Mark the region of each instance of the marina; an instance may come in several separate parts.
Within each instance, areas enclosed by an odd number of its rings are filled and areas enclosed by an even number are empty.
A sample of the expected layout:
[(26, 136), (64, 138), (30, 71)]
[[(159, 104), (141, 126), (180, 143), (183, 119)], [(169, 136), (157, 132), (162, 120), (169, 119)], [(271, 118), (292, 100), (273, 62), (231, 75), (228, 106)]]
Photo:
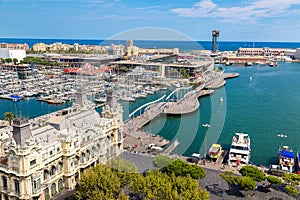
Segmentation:
[(296, 22), (300, 15), (300, 0), (282, 1), (229, 1), (203, 0), (162, 2), (134, 1), (66, 1), (1, 1), (2, 30), (0, 36), (0, 200), (44, 200), (125, 199), (136, 200), (149, 199), (254, 200), (267, 199), (271, 200), (300, 199), (300, 86), (300, 57), (299, 26)]
[[(158, 133), (171, 142), (173, 138), (174, 130), (170, 131), (169, 126), (174, 127), (176, 132), (178, 132), (177, 137), (180, 142), (179, 146), (175, 149), (175, 153), (186, 155), (190, 155), (194, 152), (198, 152), (201, 145), (195, 143), (187, 148), (185, 146), (185, 137), (181, 133), (181, 128), (180, 128), (172, 123), (181, 120), (175, 116), (163, 117), (164, 120), (167, 120), (163, 129), (158, 121), (160, 118), (155, 117), (161, 113), (154, 112), (149, 115), (153, 120), (146, 120), (141, 117), (136, 119), (139, 127), (146, 125), (144, 130), (155, 134)], [(2, 112), (9, 111), (13, 111), (17, 110), (18, 113), (22, 112), (22, 115), (32, 117), (53, 112), (54, 110), (69, 106), (73, 102), (67, 102), (63, 104), (55, 104), (51, 105), (46, 102), (42, 102), (36, 101), (36, 97), (29, 98), (25, 98), (19, 102), (15, 102), (10, 100), (0, 99)], [(232, 67), (227, 68), (227, 72), (234, 71), (239, 73), (240, 77), (237, 79), (227, 79), (228, 83), (226, 85), (227, 90), (230, 91), (233, 89), (231, 82), (239, 81), (242, 85), (237, 88), (245, 87), (249, 89), (254, 84), (259, 84), (260, 81), (264, 81), (262, 75), (270, 73), (272, 69), (265, 66), (263, 69), (254, 67), (250, 68)], [(223, 103), (229, 101), (234, 104), (236, 98), (226, 95), (221, 95), (222, 88), (218, 89), (212, 90), (201, 90), (199, 94), (212, 96), (204, 96), (198, 101), (201, 106), (199, 110), (188, 115), (184, 116), (182, 120), (188, 119), (199, 114), (203, 115), (202, 120), (207, 121), (209, 119), (205, 116), (210, 116), (209, 112), (206, 108), (211, 105), (210, 101), (214, 101), (215, 98), (218, 103), (218, 107), (222, 108), (223, 104), (220, 104), (220, 98), (223, 97)], [(272, 163), (278, 163), (276, 154), (278, 145), (274, 144), (270, 144), (271, 149), (265, 150), (270, 153), (262, 154), (256, 153), (260, 150), (259, 141), (255, 132), (251, 134), (252, 138), (252, 151), (251, 162), (263, 164), (267, 166)], [(223, 133), (218, 141), (220, 142), (225, 149), (229, 149), (229, 143), (230, 134), (227, 136), (229, 132), (234, 132), (235, 129), (245, 130), (245, 131), (253, 129), (249, 126), (253, 120), (248, 118), (247, 123), (239, 124), (240, 120), (235, 121), (234, 125), (229, 127), (226, 125), (230, 119), (227, 119), (225, 123)], [(134, 102), (120, 102), (124, 106), (125, 110), (129, 109), (132, 113), (139, 104), (145, 101), (141, 99)], [(280, 63), (285, 67), (280, 67), (276, 68), (276, 71), (295, 71), (294, 65), (298, 63)], [(297, 144), (293, 143), (290, 138), (295, 138), (294, 134), (288, 132), (289, 136), (285, 142), (297, 150)], [(227, 105), (227, 115), (232, 116), (230, 113), (235, 110), (233, 105)], [(154, 93), (151, 97), (152, 99), (156, 99), (162, 96), (163, 93)], [(277, 136), (271, 128), (267, 133), (266, 137), (273, 137), (270, 135)], [(242, 90), (238, 91), (235, 88), (236, 92), (228, 94), (235, 96), (240, 93), (243, 94)], [(274, 76), (284, 76), (285, 73), (276, 72)], [(242, 105), (248, 101), (244, 98), (238, 102)], [(195, 139), (202, 141), (200, 135), (196, 134)], [(193, 131), (193, 125), (187, 122), (190, 126), (189, 130)], [(253, 88), (255, 92), (260, 92), (259, 88)], [(252, 81), (249, 83), (249, 77), (252, 77)], [(270, 106), (264, 106), (265, 110)], [(237, 116), (243, 116), (240, 112)], [(37, 108), (32, 111), (31, 107)], [(204, 131), (200, 129), (199, 134)], [(208, 137), (208, 148), (210, 141)], [(266, 120), (272, 120), (268, 118), (263, 119)], [(269, 76), (263, 76), (268, 79)], [(128, 115), (123, 117), (127, 119)], [(285, 118), (286, 121), (291, 118)], [(266, 126), (257, 126), (267, 128)], [(259, 71), (261, 75), (256, 73)], [(191, 136), (192, 141), (195, 140)], [(262, 130), (261, 131), (266, 132), (266, 130)], [(271, 157), (267, 155), (274, 155)], [(202, 123), (199, 120), (198, 123)]]
[[(251, 162), (262, 164), (267, 166), (271, 163), (277, 163), (277, 156), (269, 157), (257, 153), (259, 141), (256, 137), (257, 133), (251, 131), (254, 127), (259, 128), (263, 126), (256, 127), (252, 118), (247, 117), (247, 123), (242, 125), (240, 117), (235, 121), (231, 112), (235, 112), (235, 116), (244, 116), (240, 113), (237, 113), (234, 105), (247, 103), (246, 109), (254, 103), (244, 98), (246, 90), (255, 95), (262, 89), (275, 82), (268, 80), (268, 75), (277, 77), (283, 76), (299, 64), (297, 63), (284, 63), (280, 62), (279, 66), (275, 68), (270, 68), (265, 65), (257, 65), (254, 61), (252, 66), (246, 68), (238, 65), (221, 67), (225, 73), (217, 74), (207, 74), (208, 76), (202, 80), (206, 82), (205, 88), (200, 84), (199, 89), (194, 88), (195, 96), (191, 93), (186, 92), (181, 95), (181, 100), (161, 102), (160, 105), (151, 110), (149, 106), (149, 113), (142, 108), (134, 119), (137, 129), (144, 127), (146, 132), (160, 135), (170, 141), (172, 141), (176, 135), (180, 143), (174, 151), (179, 154), (189, 155), (193, 152), (201, 151), (203, 156), (203, 137), (199, 136), (203, 130), (202, 128), (196, 129), (203, 121), (210, 121), (209, 116), (216, 117), (207, 109), (213, 105), (222, 110), (226, 106), (226, 116), (231, 116), (225, 120), (223, 130), (218, 130), (212, 131), (221, 134), (218, 140), (207, 138), (208, 142), (207, 147), (212, 144), (217, 142), (221, 144), (224, 149), (229, 149), (230, 143), (229, 139), (235, 131), (237, 129), (245, 131), (250, 130), (253, 143)], [(5, 110), (9, 109), (30, 117), (37, 116), (41, 113), (45, 114), (57, 109), (70, 106), (74, 100), (74, 95), (76, 91), (74, 84), (76, 76), (61, 76), (51, 81), (48, 77), (53, 77), (58, 74), (57, 70), (51, 71), (43, 68), (41, 72), (34, 77), (39, 81), (36, 84), (28, 80), (19, 82), (11, 81), (19, 75), (15, 72), (9, 72), (9, 74), (4, 76), (0, 76), (2, 86), (1, 99), (7, 106)], [(114, 83), (105, 82), (105, 76), (112, 76), (118, 83), (117, 96), (120, 102), (125, 108), (124, 119), (132, 120), (128, 115), (139, 107), (164, 95), (168, 95), (178, 87), (183, 87), (185, 83), (175, 81), (167, 83), (155, 80), (151, 80), (148, 84), (144, 84), (143, 76), (147, 77), (151, 77), (149, 72), (145, 71), (137, 70), (129, 76), (134, 77), (140, 77), (137, 79), (128, 79), (123, 76), (109, 72), (98, 77), (100, 81), (92, 80), (93, 87), (88, 88), (88, 98), (97, 103), (97, 109), (101, 110), (102, 103), (106, 100), (103, 95), (107, 89), (115, 87)], [(192, 134), (189, 141), (187, 142), (183, 133), (182, 127), (189, 127)], [(254, 106), (260, 107), (260, 110), (268, 109), (269, 105), (264, 104), (264, 99)], [(194, 118), (196, 124), (187, 126), (180, 122)], [(274, 88), (263, 89), (267, 93), (272, 92), (270, 96), (273, 97), (270, 102), (280, 97), (273, 98)], [(276, 115), (272, 115), (260, 120), (256, 123), (266, 120), (268, 121)], [(256, 86), (263, 81), (262, 77), (269, 81), (263, 85)], [(276, 155), (274, 147), (267, 155)], [(28, 109), (33, 106), (44, 108), (34, 110)], [(161, 116), (165, 124), (163, 127), (159, 122)], [(266, 134), (270, 137), (273, 130), (268, 130)], [(169, 131), (169, 126), (173, 127), (178, 130), (173, 131)], [(296, 146), (293, 142), (287, 141), (290, 146)], [(252, 109), (249, 109), (241, 113), (249, 113), (248, 110), (257, 111)], [(180, 126), (172, 124), (176, 121)], [(8, 83), (12, 82), (13, 89)], [(173, 86), (171, 90), (164, 90)], [(261, 109), (261, 104), (266, 105)], [(276, 127), (276, 123), (270, 123)], [(289, 132), (289, 138), (293, 137)], [(196, 138), (200, 143), (196, 144)], [(292, 149), (298, 150), (298, 146)], [(186, 94), (186, 99), (182, 98)], [(285, 116), (285, 120), (290, 119)], [(251, 128), (246, 124), (251, 124)], [(223, 92), (226, 87), (226, 93)], [(229, 122), (234, 124), (228, 125)], [(267, 95), (263, 95), (265, 99)], [(168, 114), (167, 118), (164, 114)], [(238, 85), (234, 84), (236, 81)], [(281, 97), (282, 100), (286, 98)], [(239, 78), (231, 79), (235, 77)]]

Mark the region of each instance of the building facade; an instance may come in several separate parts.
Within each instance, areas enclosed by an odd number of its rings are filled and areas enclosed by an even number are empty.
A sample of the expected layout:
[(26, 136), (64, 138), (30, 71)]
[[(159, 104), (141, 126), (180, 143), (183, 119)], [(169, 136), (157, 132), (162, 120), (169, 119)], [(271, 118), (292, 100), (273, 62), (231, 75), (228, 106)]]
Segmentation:
[(237, 52), (237, 55), (240, 56), (285, 56), (285, 54), (286, 52), (291, 50), (292, 49), (284, 48), (271, 48), (266, 47), (262, 48), (239, 48)]
[(30, 120), (23, 118), (17, 118), (12, 125), (13, 129), (1, 129), (0, 168), (0, 199), (10, 200), (13, 199), (23, 199), (42, 200), (51, 198), (57, 193), (63, 190), (74, 189), (81, 174), (84, 170), (99, 163), (106, 163), (106, 161), (116, 156), (120, 155), (123, 149), (123, 136), (122, 129), (123, 125), (122, 114), (122, 107), (117, 103), (115, 94), (111, 93), (107, 94), (107, 102), (101, 114), (96, 111), (94, 106), (91, 102), (87, 101), (86, 94), (83, 89), (78, 89), (76, 104), (71, 107), (64, 109), (54, 113)]
[(14, 58), (18, 59), (18, 61), (19, 61), (23, 60), (26, 56), (26, 52), (25, 50), (15, 49), (0, 49), (0, 58), (5, 58), (3, 59), (9, 58), (13, 59)]
[(0, 50), (1, 48), (8, 49), (16, 49), (23, 50), (27, 51), (29, 48), (29, 47), (27, 43), (22, 44), (6, 43), (0, 43)]

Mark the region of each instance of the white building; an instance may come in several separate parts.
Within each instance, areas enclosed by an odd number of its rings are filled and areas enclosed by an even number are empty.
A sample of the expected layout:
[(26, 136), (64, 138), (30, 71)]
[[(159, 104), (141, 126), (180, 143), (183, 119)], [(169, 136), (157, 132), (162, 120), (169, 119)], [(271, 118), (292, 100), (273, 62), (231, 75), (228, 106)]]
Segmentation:
[(0, 58), (5, 58), (3, 59), (9, 58), (14, 59), (12, 58), (17, 58), (19, 62), (20, 61), (23, 60), (26, 56), (26, 52), (25, 50), (11, 49), (0, 49)]
[(123, 149), (123, 133), (122, 107), (118, 104), (114, 93), (107, 94), (107, 104), (103, 110), (101, 116), (95, 109), (94, 105), (86, 99), (86, 94), (83, 89), (78, 89), (76, 104), (70, 107), (49, 115), (42, 116), (34, 120), (29, 120), (25, 118), (19, 118), (13, 121), (13, 132), (8, 129), (0, 129), (0, 199), (11, 200), (19, 199), (42, 200), (49, 199), (62, 190), (69, 190), (74, 189), (77, 182), (84, 170), (99, 163), (104, 163), (108, 160), (116, 156), (120, 155)]

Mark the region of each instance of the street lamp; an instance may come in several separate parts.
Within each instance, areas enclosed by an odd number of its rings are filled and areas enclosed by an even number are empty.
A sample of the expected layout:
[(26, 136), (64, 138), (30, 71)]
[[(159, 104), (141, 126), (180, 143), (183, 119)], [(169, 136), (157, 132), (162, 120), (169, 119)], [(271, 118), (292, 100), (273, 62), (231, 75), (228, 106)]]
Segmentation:
[(210, 125), (206, 123), (206, 124), (201, 125), (206, 128), (206, 131), (204, 141), (204, 157), (206, 160), (206, 137), (208, 129), (210, 126)]
[(287, 138), (287, 135), (281, 134), (276, 135), (281, 138), (280, 148), (282, 149), (282, 140), (283, 138)]

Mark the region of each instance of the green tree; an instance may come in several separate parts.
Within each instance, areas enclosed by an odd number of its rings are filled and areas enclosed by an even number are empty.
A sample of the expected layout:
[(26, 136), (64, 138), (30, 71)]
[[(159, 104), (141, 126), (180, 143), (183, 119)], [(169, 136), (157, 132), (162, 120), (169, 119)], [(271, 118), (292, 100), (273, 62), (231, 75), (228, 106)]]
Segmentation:
[(191, 165), (186, 162), (182, 160), (176, 159), (178, 160), (175, 160), (170, 164), (166, 166), (161, 169), (162, 172), (167, 174), (170, 175), (174, 173), (175, 176), (189, 176), (194, 179), (204, 178), (206, 176), (206, 172), (199, 166), (195, 164), (196, 165)]
[(120, 192), (120, 182), (117, 176), (108, 166), (100, 164), (99, 163), (96, 167), (88, 169), (81, 175), (79, 182), (79, 186), (77, 190), (76, 189), (76, 194), (77, 198), (81, 200), (86, 199), (93, 200), (97, 200), (116, 199), (118, 196)]
[(146, 177), (139, 177), (140, 180), (135, 181), (132, 187), (133, 192), (137, 195), (138, 198), (142, 199), (171, 200), (187, 199), (202, 200), (209, 199), (209, 194), (207, 191), (199, 189), (199, 184), (197, 180), (195, 180), (188, 176), (186, 177), (177, 177), (173, 174), (169, 176), (169, 175), (162, 173), (158, 170), (154, 170), (156, 171), (151, 171), (146, 174)]
[(231, 187), (234, 183), (234, 185), (238, 185), (240, 183), (241, 177), (235, 176), (234, 176), (232, 171), (226, 171), (223, 173), (219, 175), (227, 182), (228, 186), (229, 189), (227, 190), (231, 191)]
[(162, 168), (170, 164), (172, 164), (170, 163), (174, 160), (173, 159), (167, 156), (163, 155), (159, 155), (155, 157), (153, 161), (153, 165), (157, 168)]
[(285, 173), (282, 178), (283, 178), (283, 180), (287, 183), (291, 185), (297, 185), (300, 179), (300, 175), (291, 173)]
[(0, 63), (3, 64), (5, 63), (5, 59), (4, 58), (0, 58)]
[(240, 181), (240, 185), (242, 186), (245, 191), (251, 191), (255, 190), (256, 184), (254, 180), (250, 177), (245, 176), (243, 177), (242, 177)]
[(8, 121), (11, 126), (12, 122), (12, 121), (16, 118), (14, 114), (15, 113), (9, 112), (5, 112), (3, 118), (4, 120)]
[(122, 191), (119, 195), (117, 200), (129, 200), (129, 198), (126, 194), (125, 195)]
[(246, 176), (250, 177), (255, 181), (259, 182), (262, 181), (266, 179), (266, 177), (263, 171), (258, 169), (256, 166), (243, 166), (239, 171), (242, 176)]
[(17, 58), (13, 58), (13, 63), (16, 64), (18, 63), (18, 59)]
[(296, 198), (298, 197), (299, 193), (297, 189), (293, 186), (289, 185), (285, 186), (285, 189), (289, 196)]
[(12, 59), (10, 58), (6, 58), (5, 61), (7, 63), (11, 63), (12, 61)]
[(246, 192), (246, 196), (250, 195), (249, 194), (249, 192), (254, 191), (256, 187), (256, 183), (251, 177), (245, 176), (240, 179), (240, 184)]
[(138, 172), (138, 170), (137, 166), (130, 162), (119, 158), (115, 158), (111, 160), (110, 159), (107, 163), (107, 166), (111, 168), (116, 174), (118, 177), (120, 181), (121, 187), (128, 185), (133, 181), (134, 181), (136, 176)]
[(271, 184), (282, 184), (282, 180), (279, 178), (275, 176), (271, 176), (271, 175), (267, 177), (268, 182)]

